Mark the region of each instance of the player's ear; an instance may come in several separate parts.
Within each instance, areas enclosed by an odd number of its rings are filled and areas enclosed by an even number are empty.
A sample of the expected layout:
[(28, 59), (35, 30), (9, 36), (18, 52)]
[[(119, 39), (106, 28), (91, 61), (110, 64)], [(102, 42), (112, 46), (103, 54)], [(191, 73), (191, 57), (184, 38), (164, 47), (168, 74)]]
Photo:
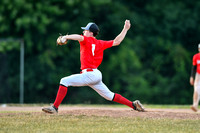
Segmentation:
[(93, 37), (94, 35), (94, 33), (92, 32), (90, 32)]

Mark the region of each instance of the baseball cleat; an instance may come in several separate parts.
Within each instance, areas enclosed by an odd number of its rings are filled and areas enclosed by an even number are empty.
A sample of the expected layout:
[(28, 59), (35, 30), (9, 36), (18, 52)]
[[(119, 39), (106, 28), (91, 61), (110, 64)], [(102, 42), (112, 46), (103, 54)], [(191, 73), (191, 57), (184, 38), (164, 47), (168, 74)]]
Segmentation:
[(51, 107), (43, 107), (42, 110), (43, 112), (53, 114), (58, 113), (58, 109), (53, 105), (49, 106)]
[(143, 106), (140, 102), (139, 100), (135, 100), (133, 103), (134, 110), (137, 110), (139, 112), (145, 112), (145, 110)]
[(191, 106), (190, 108), (195, 112), (199, 111), (198, 110), (197, 107)]

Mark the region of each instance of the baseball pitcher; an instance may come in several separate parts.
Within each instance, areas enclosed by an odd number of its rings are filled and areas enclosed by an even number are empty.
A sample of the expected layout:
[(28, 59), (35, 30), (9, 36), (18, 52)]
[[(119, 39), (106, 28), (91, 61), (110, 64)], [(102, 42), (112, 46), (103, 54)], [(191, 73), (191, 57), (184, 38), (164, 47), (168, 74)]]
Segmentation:
[(107, 86), (102, 82), (102, 74), (98, 68), (98, 67), (101, 63), (103, 59), (103, 54), (104, 50), (113, 46), (117, 46), (121, 44), (126, 35), (128, 30), (130, 29), (131, 25), (129, 20), (126, 20), (123, 28), (120, 34), (113, 40), (107, 41), (102, 40), (98, 40), (95, 38), (99, 33), (99, 29), (98, 27), (95, 23), (89, 22), (86, 27), (81, 27), (84, 31), (83, 30), (83, 35), (74, 34), (62, 36), (58, 37), (57, 42), (58, 45), (62, 45), (67, 44), (67, 41), (70, 40), (78, 41), (80, 45), (80, 53), (81, 69), (81, 73), (79, 74), (74, 74), (70, 76), (65, 77), (60, 80), (60, 84), (55, 101), (50, 107), (41, 108), (43, 109), (41, 110), (47, 113), (58, 113), (58, 108), (61, 103), (66, 95), (67, 93), (68, 87), (73, 86), (88, 86), (95, 90), (96, 92), (104, 98), (110, 101), (112, 101), (129, 106), (131, 108), (140, 112), (141, 112), (145, 111), (143, 106), (142, 105), (139, 100), (132, 102), (120, 95), (109, 90)]
[(199, 53), (198, 53), (193, 56), (193, 64), (191, 72), (190, 80), (190, 84), (193, 85), (194, 85), (193, 101), (193, 106), (192, 104), (191, 109), (195, 112), (199, 111), (198, 110), (198, 108), (200, 93), (200, 44), (198, 44), (198, 49)]

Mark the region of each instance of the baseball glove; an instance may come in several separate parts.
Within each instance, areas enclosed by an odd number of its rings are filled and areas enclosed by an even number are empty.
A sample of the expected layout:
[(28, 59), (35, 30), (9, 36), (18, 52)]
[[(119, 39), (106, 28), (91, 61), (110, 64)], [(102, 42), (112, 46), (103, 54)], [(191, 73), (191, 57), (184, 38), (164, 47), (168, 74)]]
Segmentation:
[(60, 35), (57, 39), (57, 45), (63, 45), (67, 44), (68, 41), (67, 38), (65, 42), (62, 42), (62, 37), (64, 36)]

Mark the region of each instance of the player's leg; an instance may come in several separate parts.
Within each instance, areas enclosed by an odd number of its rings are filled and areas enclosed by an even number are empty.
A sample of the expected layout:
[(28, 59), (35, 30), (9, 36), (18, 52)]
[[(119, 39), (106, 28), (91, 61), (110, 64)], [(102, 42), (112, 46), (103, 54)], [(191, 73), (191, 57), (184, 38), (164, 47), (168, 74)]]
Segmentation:
[(65, 77), (61, 79), (59, 88), (56, 99), (54, 103), (54, 105), (57, 109), (58, 107), (59, 106), (66, 95), (67, 93), (68, 86), (86, 86), (87, 84), (86, 79), (87, 79), (84, 74), (75, 74), (67, 77)]
[(119, 94), (111, 92), (107, 87), (101, 80), (99, 83), (98, 81), (98, 83), (94, 85), (90, 85), (90, 87), (94, 89), (97, 93), (106, 99), (110, 101), (112, 101), (122, 104), (126, 105), (136, 110), (140, 111), (144, 111), (144, 109), (141, 103), (137, 100), (133, 102), (127, 99)]
[(132, 102), (127, 99), (119, 94), (115, 93), (115, 95), (113, 99), (114, 102), (120, 103), (128, 106), (134, 109), (135, 110), (142, 112), (144, 112), (145, 111), (143, 106), (140, 102), (139, 100), (136, 100)]
[(71, 86), (88, 86), (90, 84), (94, 84), (100, 81), (101, 81), (102, 77), (102, 76), (99, 70), (95, 69), (94, 70), (90, 72), (86, 72), (81, 74), (76, 74), (62, 78), (60, 82), (60, 84), (55, 101), (53, 105), (47, 108), (45, 108), (41, 109), (45, 112), (49, 113), (53, 113), (58, 112), (58, 108), (61, 103), (66, 95), (67, 93), (68, 87)]
[(192, 110), (196, 112), (198, 111), (198, 109), (199, 97), (198, 92), (194, 90), (193, 97), (193, 105), (191, 107)]
[(41, 109), (45, 112), (48, 113), (56, 113), (58, 112), (58, 108), (61, 103), (66, 95), (67, 94), (68, 86), (83, 86), (87, 85), (87, 84), (84, 79), (86, 77), (82, 74), (76, 74), (69, 76), (65, 77), (60, 80), (60, 83), (56, 98), (53, 105), (49, 107)]
[(196, 112), (198, 111), (199, 98), (200, 92), (200, 74), (196, 73), (195, 81), (194, 86), (193, 101), (193, 105), (191, 107), (192, 110)]

